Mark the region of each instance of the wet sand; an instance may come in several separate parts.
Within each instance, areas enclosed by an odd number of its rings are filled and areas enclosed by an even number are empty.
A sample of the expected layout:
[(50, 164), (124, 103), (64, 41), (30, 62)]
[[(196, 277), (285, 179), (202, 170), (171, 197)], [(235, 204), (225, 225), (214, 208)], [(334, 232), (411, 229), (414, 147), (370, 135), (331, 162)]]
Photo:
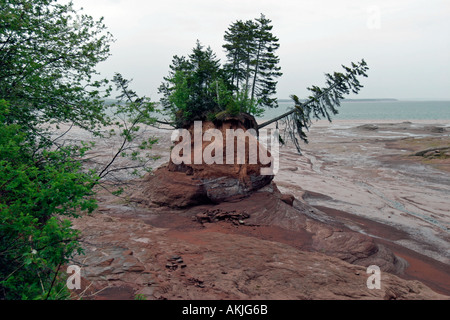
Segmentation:
[(316, 208), (326, 213), (339, 221), (347, 221), (350, 223), (357, 223), (365, 233), (373, 235), (378, 243), (383, 244), (398, 256), (406, 260), (409, 265), (403, 273), (397, 276), (407, 280), (419, 280), (437, 292), (443, 294), (450, 296), (450, 278), (449, 265), (426, 256), (418, 252), (408, 249), (401, 245), (395, 244), (395, 240), (408, 239), (409, 235), (405, 232), (385, 224), (380, 223), (358, 216), (350, 214), (346, 212), (321, 206), (316, 206)]
[(282, 146), (280, 154), (280, 170), (274, 180), (282, 192), (290, 193), (343, 222), (353, 229), (375, 237), (377, 241), (384, 244), (409, 263), (409, 267), (401, 277), (420, 280), (438, 292), (450, 295), (450, 175), (448, 170), (450, 159), (430, 159), (412, 156), (415, 152), (439, 146), (450, 146), (450, 122), (396, 122), (390, 123), (337, 121), (331, 124), (322, 121), (313, 125), (309, 134), (310, 144), (302, 146), (304, 155), (300, 156), (291, 148)]

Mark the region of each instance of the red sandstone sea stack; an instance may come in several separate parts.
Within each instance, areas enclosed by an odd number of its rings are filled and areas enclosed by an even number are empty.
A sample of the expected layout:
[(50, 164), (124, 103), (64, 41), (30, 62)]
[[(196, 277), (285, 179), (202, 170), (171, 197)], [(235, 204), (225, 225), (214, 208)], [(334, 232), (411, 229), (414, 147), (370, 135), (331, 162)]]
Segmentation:
[[(250, 132), (257, 133), (257, 124), (253, 116), (245, 114), (214, 121), (205, 121), (191, 125), (184, 130), (189, 133), (187, 142), (182, 139), (175, 142), (176, 156), (183, 157), (189, 159), (188, 163), (176, 161), (172, 155), (169, 163), (159, 168), (153, 173), (147, 176), (142, 183), (142, 191), (134, 197), (146, 202), (178, 208), (207, 203), (218, 203), (225, 201), (234, 200), (245, 197), (267, 185), (272, 181), (274, 176), (261, 174), (262, 168), (270, 168), (272, 161), (271, 156), (264, 147), (253, 135), (247, 134), (246, 138), (241, 137), (233, 138), (234, 145), (231, 157), (232, 161), (227, 161), (229, 143), (226, 130), (237, 132), (241, 129), (244, 134)], [(214, 137), (210, 141), (202, 139), (204, 133), (211, 129), (217, 130), (223, 140), (217, 142)], [(203, 155), (211, 155), (216, 159), (222, 160), (210, 164), (206, 163)], [(195, 130), (200, 131), (200, 143), (195, 141), (197, 137)], [(188, 148), (180, 150), (180, 143), (187, 143)], [(238, 161), (239, 151), (243, 156), (243, 163)], [(213, 143), (218, 143), (222, 148), (212, 148)], [(262, 153), (270, 162), (262, 161), (261, 156)], [(222, 155), (215, 155), (218, 149), (222, 151)], [(254, 153), (256, 149), (256, 161), (252, 161)], [(191, 153), (186, 155), (186, 150)]]

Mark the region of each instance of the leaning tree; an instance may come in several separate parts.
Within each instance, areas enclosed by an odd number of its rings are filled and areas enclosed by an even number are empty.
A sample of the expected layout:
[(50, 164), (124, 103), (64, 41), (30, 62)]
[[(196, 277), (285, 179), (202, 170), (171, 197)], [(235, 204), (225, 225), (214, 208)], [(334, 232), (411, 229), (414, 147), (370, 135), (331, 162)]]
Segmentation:
[(335, 72), (332, 74), (326, 73), (326, 86), (322, 87), (314, 86), (306, 88), (313, 93), (303, 102), (295, 95), (291, 95), (294, 105), (289, 111), (274, 118), (258, 125), (259, 129), (267, 126), (271, 124), (280, 122), (285, 129), (284, 134), (285, 140), (289, 140), (293, 142), (299, 153), (301, 153), (299, 138), (306, 143), (308, 143), (307, 135), (305, 131), (309, 129), (313, 119), (320, 119), (325, 118), (331, 122), (332, 116), (338, 114), (338, 108), (342, 100), (346, 94), (352, 93), (357, 94), (363, 86), (357, 78), (361, 76), (366, 78), (368, 67), (363, 58), (359, 63), (351, 63), (351, 67), (343, 66), (344, 72)]
[[(279, 47), (278, 38), (272, 34), (271, 21), (261, 14), (260, 18), (246, 21), (238, 20), (230, 25), (224, 36), (226, 60), (223, 66), (209, 47), (205, 49), (198, 42), (191, 55), (187, 57), (174, 56), (169, 74), (160, 87), (159, 92), (163, 94), (161, 104), (171, 119), (163, 123), (172, 125), (177, 128), (187, 126), (196, 120), (215, 120), (244, 113), (259, 117), (266, 108), (275, 108), (279, 106), (275, 97), (277, 83), (276, 79), (282, 75), (276, 51)], [(367, 77), (368, 65), (362, 60), (349, 66), (343, 65), (343, 72), (326, 73), (326, 84), (322, 87), (314, 85), (307, 89), (313, 94), (302, 100), (296, 95), (292, 95), (293, 106), (289, 111), (258, 125), (258, 130), (273, 123), (284, 132), (281, 137), (282, 142), (291, 141), (301, 154), (300, 141), (308, 142), (307, 132), (313, 120), (325, 118), (332, 122), (332, 116), (337, 114), (342, 99), (351, 92), (357, 94), (362, 87), (360, 77)]]

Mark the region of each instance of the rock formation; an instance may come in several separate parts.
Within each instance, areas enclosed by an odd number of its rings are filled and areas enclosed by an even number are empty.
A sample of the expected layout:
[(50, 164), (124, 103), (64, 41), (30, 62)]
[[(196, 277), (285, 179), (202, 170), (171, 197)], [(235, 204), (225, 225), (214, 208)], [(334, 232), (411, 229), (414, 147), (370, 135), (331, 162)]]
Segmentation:
[[(260, 163), (249, 164), (249, 141), (246, 141), (246, 164), (224, 164), (215, 164), (207, 165), (203, 162), (199, 164), (175, 164), (172, 160), (166, 165), (161, 167), (142, 181), (132, 200), (138, 202), (147, 207), (162, 206), (173, 208), (188, 208), (184, 211), (180, 211), (180, 215), (196, 216), (199, 221), (216, 221), (221, 218), (239, 221), (247, 225), (264, 226), (276, 226), (291, 232), (297, 232), (307, 235), (310, 240), (309, 250), (323, 252), (348, 262), (365, 266), (376, 264), (386, 271), (400, 273), (408, 265), (404, 260), (396, 257), (392, 252), (376, 242), (370, 237), (351, 230), (341, 223), (332, 220), (325, 214), (297, 200), (292, 195), (282, 195), (273, 181), (273, 175), (265, 176), (260, 174), (260, 169), (265, 166)], [(238, 118), (229, 118), (216, 123), (203, 121), (202, 132), (212, 128), (219, 129), (225, 139), (227, 129), (241, 129), (256, 128), (256, 123), (251, 116), (242, 116)], [(191, 157), (194, 158), (194, 138), (190, 142)], [(211, 142), (203, 142), (201, 148), (202, 154)], [(188, 128), (190, 136), (194, 137), (194, 124)], [(228, 142), (224, 139), (224, 146)]]
[[(398, 257), (390, 250), (369, 236), (353, 230), (350, 224), (344, 223), (292, 196), (279, 191), (271, 175), (261, 175), (260, 170), (268, 165), (260, 163), (248, 164), (248, 140), (245, 154), (247, 164), (234, 164), (176, 163), (172, 160), (132, 186), (131, 202), (133, 206), (103, 199), (99, 211), (103, 213), (74, 220), (74, 227), (82, 231), (86, 258), (74, 257), (83, 261), (84, 289), (75, 294), (88, 299), (133, 299), (137, 293), (149, 299), (447, 299), (448, 297), (436, 293), (418, 281), (407, 281), (392, 274), (401, 274), (407, 265), (406, 261)], [(256, 128), (256, 123), (252, 117), (243, 116), (202, 123), (202, 132), (211, 128), (218, 129), (226, 137), (225, 130)], [(366, 268), (369, 264), (379, 266), (383, 272), (381, 289), (375, 290), (368, 289)], [(190, 140), (191, 158), (195, 157), (195, 142)], [(211, 142), (203, 141), (200, 149), (203, 154)], [(194, 136), (194, 125), (188, 129), (190, 138)]]
[[(252, 128), (257, 134), (257, 125), (255, 119), (249, 115), (243, 114), (237, 117), (229, 117), (221, 120), (211, 121), (203, 121), (199, 128), (193, 124), (186, 129), (189, 133), (190, 140), (186, 142), (182, 140), (175, 142), (175, 147), (181, 143), (186, 143), (188, 147), (181, 150), (180, 157), (188, 155), (182, 153), (190, 150), (189, 163), (175, 163), (172, 155), (168, 164), (157, 169), (153, 174), (146, 177), (142, 184), (141, 193), (133, 196), (150, 204), (151, 203), (178, 208), (201, 204), (208, 202), (216, 203), (241, 198), (246, 196), (270, 183), (274, 175), (261, 175), (261, 169), (270, 167), (271, 163), (261, 163), (260, 152), (265, 152), (270, 160), (270, 155), (254, 136), (248, 135), (248, 139), (241, 136), (233, 140), (234, 145), (231, 164), (227, 159), (227, 147), (230, 143), (227, 139), (227, 129), (236, 132), (241, 129), (243, 133)], [(202, 135), (211, 129), (218, 130), (223, 141), (205, 141)], [(245, 149), (243, 163), (237, 161), (239, 146), (241, 142)], [(211, 164), (206, 164), (203, 155), (213, 155), (217, 159), (221, 160), (221, 165), (218, 160)], [(256, 147), (257, 153), (256, 161), (251, 161), (251, 144)], [(213, 144), (218, 142), (221, 147), (222, 155), (215, 155), (218, 149), (212, 148)], [(199, 129), (201, 144), (197, 145), (199, 138), (193, 130)]]
[[(227, 228), (227, 222), (205, 223), (203, 228), (196, 222), (181, 216), (176, 212), (168, 212), (147, 220), (143, 219), (144, 211), (140, 211), (139, 216), (130, 214), (125, 207), (116, 207), (102, 213), (76, 219), (73, 226), (83, 233), (85, 256), (75, 257), (74, 263), (83, 263), (81, 289), (73, 293), (76, 298), (91, 299), (133, 299), (139, 294), (149, 300), (156, 299), (182, 300), (229, 299), (337, 299), (341, 300), (354, 299), (448, 299), (448, 297), (435, 293), (419, 281), (407, 281), (389, 273), (382, 273), (381, 289), (370, 290), (366, 284), (368, 277), (365, 267), (352, 264), (324, 253), (307, 251), (275, 239), (262, 239), (251, 234), (259, 228), (243, 225)], [(165, 224), (164, 228), (152, 226), (165, 216), (171, 225)], [(297, 243), (301, 245), (301, 238), (296, 238)]]

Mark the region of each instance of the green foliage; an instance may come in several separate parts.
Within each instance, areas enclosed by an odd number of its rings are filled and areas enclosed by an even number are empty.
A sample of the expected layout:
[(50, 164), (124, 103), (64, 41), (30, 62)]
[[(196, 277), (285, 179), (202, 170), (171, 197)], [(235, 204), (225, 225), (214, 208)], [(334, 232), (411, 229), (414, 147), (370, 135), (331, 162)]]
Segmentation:
[[(156, 140), (147, 138), (135, 148), (127, 147), (134, 141), (140, 129), (139, 122), (149, 126), (155, 122), (151, 115), (155, 106), (147, 99), (137, 97), (133, 91), (128, 89), (129, 82), (117, 74), (113, 81), (121, 88), (121, 102), (110, 107), (102, 100), (112, 92), (107, 79), (99, 79), (95, 67), (109, 57), (109, 46), (112, 39), (101, 19), (97, 21), (73, 8), (72, 3), (61, 4), (53, 0), (2, 0), (0, 4), (0, 299), (56, 299), (67, 298), (69, 294), (65, 285), (64, 273), (59, 270), (72, 256), (82, 251), (77, 239), (79, 235), (67, 218), (77, 218), (82, 211), (92, 212), (96, 206), (93, 189), (106, 175), (123, 168), (112, 168), (117, 156), (100, 168), (87, 169), (84, 157), (94, 144), (86, 142), (75, 144), (58, 142), (51, 134), (63, 123), (79, 127), (99, 136), (105, 136), (100, 131), (107, 125), (113, 126), (117, 117), (122, 117), (118, 130), (123, 143), (117, 154), (127, 152), (132, 160), (140, 162), (139, 150), (150, 149)], [(106, 115), (109, 107), (116, 111), (113, 118)], [(118, 188), (117, 195), (123, 189)]]
[(261, 115), (266, 107), (277, 107), (276, 99), (272, 97), (276, 92), (276, 83), (273, 79), (282, 75), (278, 66), (279, 60), (275, 53), (278, 47), (277, 38), (272, 35), (270, 21), (262, 15), (259, 19), (244, 22), (238, 21), (230, 26), (229, 30), (225, 33), (227, 62), (223, 67), (210, 48), (205, 49), (198, 41), (191, 54), (187, 57), (174, 56), (170, 68), (169, 74), (159, 88), (159, 93), (163, 94), (161, 101), (164, 110), (171, 118), (177, 127), (183, 127), (196, 120), (211, 120), (216, 119), (218, 115), (236, 115), (240, 113), (249, 113), (256, 116)]
[(272, 34), (273, 27), (270, 20), (262, 14), (259, 19), (249, 20), (244, 22), (240, 20), (233, 23), (225, 33), (224, 40), (227, 42), (222, 46), (226, 50), (227, 60), (225, 67), (237, 92), (246, 93), (255, 113), (260, 113), (266, 108), (273, 108), (278, 106), (275, 98), (277, 81), (274, 79), (282, 76), (281, 69), (278, 65), (280, 60), (275, 54), (276, 51), (279, 47), (279, 39)]
[[(128, 89), (131, 82), (118, 73), (114, 75), (113, 81), (120, 94), (117, 98), (117, 102), (110, 105), (114, 119), (116, 119), (115, 125), (119, 132), (122, 142), (114, 155), (107, 164), (97, 170), (100, 179), (110, 178), (111, 174), (118, 171), (127, 171), (132, 175), (137, 176), (149, 172), (150, 168), (146, 165), (155, 158), (144, 158), (140, 153), (150, 149), (159, 140), (154, 137), (141, 138), (141, 126), (138, 124), (150, 125), (154, 125), (157, 121), (153, 114), (155, 111), (155, 104), (146, 97), (139, 97), (134, 90)], [(113, 165), (120, 155), (123, 158), (128, 158), (134, 162), (132, 166), (118, 167)], [(110, 129), (110, 136), (116, 135), (116, 130)], [(114, 194), (120, 195), (121, 186), (118, 193), (114, 192)]]
[[(36, 132), (41, 131), (44, 124), (70, 121), (83, 128), (93, 130), (106, 121), (104, 105), (101, 98), (110, 92), (108, 88), (102, 95), (100, 91), (108, 80), (93, 80), (96, 73), (95, 66), (109, 57), (109, 44), (112, 39), (101, 19), (97, 21), (87, 15), (77, 13), (73, 8), (72, 3), (60, 4), (53, 0), (7, 0), (0, 3), (0, 97), (10, 102), (14, 107), (4, 121), (22, 125), (22, 129), (30, 135), (29, 139), (36, 138)], [(38, 139), (42, 143), (49, 143), (47, 139)]]
[(340, 101), (345, 98), (343, 97), (351, 92), (357, 94), (363, 86), (359, 82), (358, 77), (367, 77), (368, 66), (364, 59), (356, 64), (352, 62), (350, 67), (342, 66), (345, 72), (335, 72), (332, 74), (326, 74), (326, 87), (312, 86), (306, 89), (312, 92), (307, 101), (303, 102), (295, 95), (290, 95), (295, 104), (291, 110), (271, 120), (261, 124), (257, 127), (262, 128), (272, 123), (280, 120), (287, 130), (284, 131), (285, 137), (283, 141), (289, 138), (295, 145), (300, 154), (301, 150), (297, 136), (306, 143), (308, 143), (306, 132), (309, 128), (313, 119), (320, 119), (325, 118), (331, 122), (332, 116), (337, 114)]
[(206, 50), (198, 41), (188, 58), (182, 57), (174, 56), (170, 69), (169, 76), (164, 78), (164, 82), (160, 86), (159, 90), (164, 96), (161, 100), (162, 106), (173, 122), (179, 127), (196, 120), (203, 120), (226, 108), (230, 100), (229, 96), (231, 92), (228, 87), (228, 83), (224, 80), (224, 76), (218, 59), (209, 46)]
[(29, 151), (34, 149), (21, 127), (16, 124), (5, 124), (4, 120), (8, 117), (11, 107), (5, 100), (0, 100), (0, 297), (8, 299), (26, 299), (59, 298), (67, 297), (68, 293), (60, 283), (55, 288), (54, 281), (60, 266), (66, 262), (71, 255), (82, 252), (77, 240), (78, 231), (71, 229), (71, 222), (62, 216), (76, 217), (81, 210), (92, 211), (96, 205), (92, 197), (92, 188), (97, 180), (96, 174), (82, 172), (80, 162), (73, 160), (80, 155), (80, 148), (62, 148), (57, 151), (46, 151), (33, 158)]
[(232, 85), (239, 90), (244, 86), (244, 91), (248, 91), (249, 86), (252, 55), (256, 48), (255, 46), (254, 35), (256, 31), (256, 26), (254, 22), (250, 20), (243, 22), (242, 20), (238, 20), (230, 25), (224, 36), (225, 43), (223, 47), (225, 50), (227, 61), (224, 66), (225, 69), (229, 75)]
[[(279, 47), (278, 38), (273, 35), (271, 21), (262, 14), (258, 19), (244, 21), (238, 20), (230, 25), (224, 36), (224, 47), (227, 60), (222, 68), (209, 47), (206, 51), (198, 42), (189, 58), (174, 56), (168, 77), (165, 78), (158, 91), (164, 95), (160, 102), (177, 127), (183, 127), (195, 120), (219, 120), (242, 113), (248, 113), (260, 117), (266, 108), (273, 108), (278, 106), (275, 96), (277, 83), (276, 79), (282, 75), (278, 57), (275, 53)], [(315, 86), (308, 88), (312, 93), (307, 102), (302, 103), (296, 95), (291, 96), (295, 104), (292, 110), (260, 125), (259, 128), (282, 119), (286, 127), (285, 133), (293, 142), (300, 153), (299, 139), (308, 142), (306, 133), (313, 119), (327, 118), (331, 122), (331, 116), (337, 113), (342, 98), (351, 92), (358, 93), (362, 87), (357, 77), (366, 77), (367, 66), (364, 60), (357, 64), (352, 63), (351, 67), (343, 66), (345, 73), (326, 74), (326, 87), (322, 88)], [(280, 137), (281, 141), (287, 140)]]
[(146, 296), (142, 294), (136, 294), (134, 298), (134, 300), (147, 300)]

